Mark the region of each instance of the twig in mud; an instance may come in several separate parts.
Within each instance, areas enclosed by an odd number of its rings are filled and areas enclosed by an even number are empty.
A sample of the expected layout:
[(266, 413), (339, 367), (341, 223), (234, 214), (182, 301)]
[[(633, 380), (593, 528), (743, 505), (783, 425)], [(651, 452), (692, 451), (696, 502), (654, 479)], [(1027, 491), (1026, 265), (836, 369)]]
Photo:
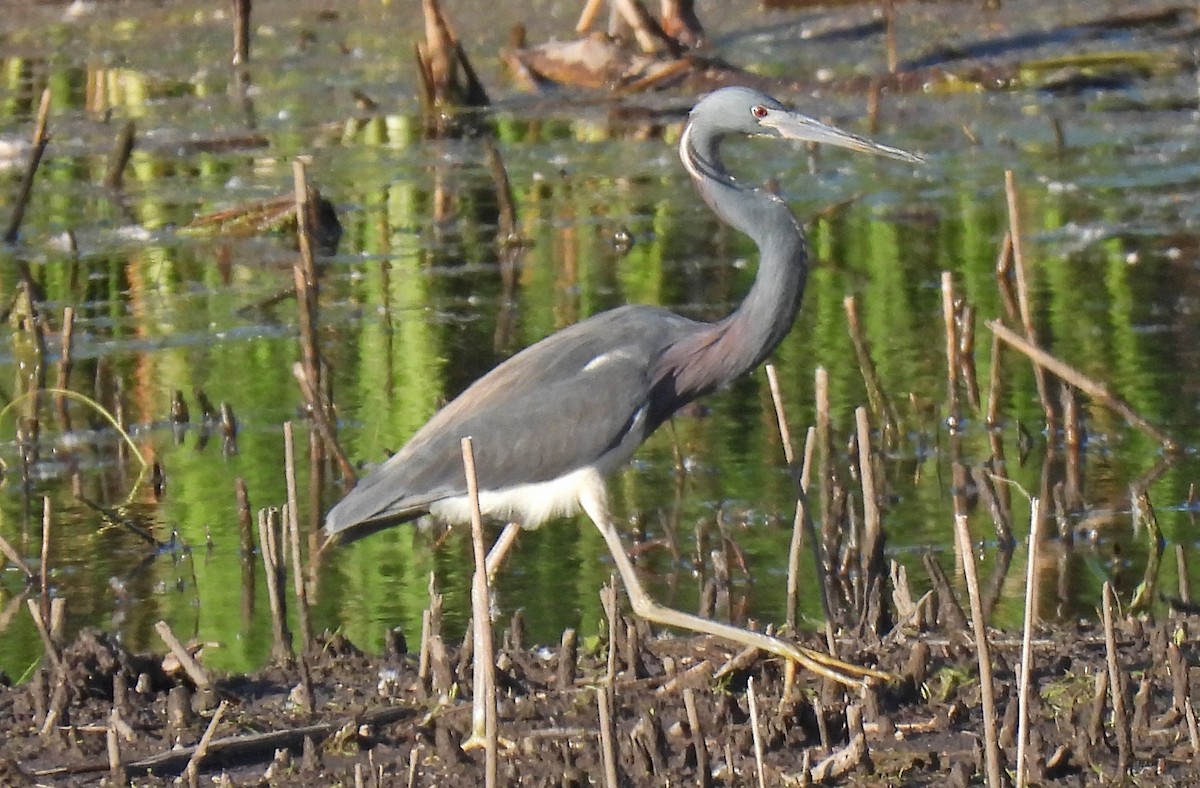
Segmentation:
[(989, 788), (1002, 788), (1003, 771), (997, 733), (997, 722), (992, 664), (973, 549), (966, 516), (958, 513), (954, 518), (956, 545), (964, 572), (971, 613), (971, 624), (976, 646), (976, 653), (980, 676), (981, 702), (984, 722), (985, 762)]
[(752, 675), (748, 680), (747, 693), (757, 779), (759, 788), (766, 788), (766, 784), (763, 760), (763, 745), (758, 714), (757, 701), (754, 686), (754, 679)]
[(122, 766), (119, 736), (114, 723), (111, 720), (106, 733), (106, 746), (109, 763), (110, 785), (127, 785), (128, 781)]
[(463, 745), (464, 749), (483, 746), (485, 750), (485, 785), (490, 788), (498, 784), (498, 740), (495, 686), (495, 660), (492, 638), (487, 565), (475, 462), (471, 436), (461, 438), (461, 449), (471, 510), (471, 532), (475, 567), (471, 593), (474, 640), (474, 663), (473, 704), (471, 733)]
[(1118, 759), (1117, 774), (1123, 775), (1127, 773), (1132, 757), (1132, 747), (1131, 732), (1125, 704), (1125, 691), (1124, 676), (1119, 666), (1113, 616), (1113, 604), (1115, 595), (1110, 582), (1106, 581), (1102, 588), (1102, 613), (1105, 638), (1109, 695), (1111, 700), (1113, 713), (1112, 722), (1118, 745)]
[[(846, 708), (846, 715), (850, 739), (844, 748), (828, 756), (810, 770), (811, 783), (821, 784), (838, 778), (857, 766), (867, 757), (867, 745), (861, 719), (861, 707), (855, 702)], [(852, 723), (857, 720), (857, 727)]]
[(124, 172), (130, 159), (135, 144), (136, 124), (132, 120), (125, 123), (115, 141), (109, 156), (105, 174), (102, 183), (106, 188), (118, 189), (122, 186)]
[(694, 689), (688, 688), (683, 691), (683, 697), (691, 741), (693, 749), (699, 788), (708, 788), (711, 784), (711, 775), (709, 765), (709, 757), (701, 720), (697, 709)]
[(1031, 359), (1037, 369), (1045, 369), (1069, 384), (1100, 401), (1130, 423), (1160, 443), (1165, 451), (1171, 453), (1178, 451), (1178, 444), (1175, 439), (1164, 433), (1139, 414), (1119, 396), (1111, 392), (1106, 384), (1093, 379), (1066, 363), (1056, 358), (1027, 339), (1020, 336), (998, 321), (992, 320), (984, 324), (1004, 342)]
[(50, 139), (47, 129), (48, 115), (50, 106), (51, 90), (47, 87), (42, 93), (34, 129), (32, 150), (19, 190), (4, 238), (5, 243), (14, 244), (19, 236), (20, 227), (31, 197), (35, 176)]
[[(1036, 331), (1033, 323), (1021, 236), (1018, 192), (1013, 171), (1005, 170), (1005, 191), (1010, 224), (1009, 230), (1012, 246), (1012, 259), (1017, 291), (1017, 305), (1023, 329), (1028, 342), (1035, 347), (1039, 345)], [(1055, 422), (1055, 414), (1044, 373), (1036, 364), (1034, 369), (1036, 386), (1043, 407), (1047, 428), (1051, 427)]]
[(600, 597), (605, 611), (606, 617), (608, 645), (606, 665), (605, 686), (612, 686), (615, 680), (616, 668), (616, 657), (618, 649), (618, 628), (619, 624), (615, 578), (610, 577), (610, 581), (601, 588)]
[(599, 721), (599, 732), (603, 763), (605, 788), (619, 788), (615, 747), (615, 736), (611, 711), (611, 684), (596, 688), (596, 693)]
[(190, 758), (184, 771), (190, 785), (195, 786), (198, 782), (200, 764), (207, 755), (216, 731), (217, 727), (229, 704), (227, 700), (222, 700)]
[(1036, 615), (1037, 599), (1036, 571), (1040, 538), (1040, 500), (1033, 496), (1031, 503), (1029, 543), (1025, 592), (1025, 606), (1018, 692), (1018, 711), (1017, 746), (1015, 772), (1017, 788), (1024, 788), (1027, 779), (1025, 766), (1029, 732), (1029, 699), (1031, 688), (1032, 662), (1032, 638)]
[(183, 669), (196, 687), (202, 689), (209, 689), (213, 684), (203, 669), (182, 644), (174, 634), (166, 621), (160, 620), (155, 625), (155, 630), (176, 658)]
[[(206, 751), (208, 755), (246, 761), (256, 758), (269, 760), (279, 748), (299, 748), (305, 739), (322, 740), (351, 724), (357, 729), (360, 725), (383, 726), (414, 715), (414, 710), (401, 706), (387, 706), (345, 718), (296, 728), (230, 736), (210, 739)], [(187, 763), (199, 748), (199, 745), (168, 750), (156, 755), (126, 763), (127, 771), (162, 773), (184, 770)], [(37, 777), (52, 777), (85, 774), (105, 771), (109, 768), (108, 759), (99, 760), (46, 769), (33, 773)]]

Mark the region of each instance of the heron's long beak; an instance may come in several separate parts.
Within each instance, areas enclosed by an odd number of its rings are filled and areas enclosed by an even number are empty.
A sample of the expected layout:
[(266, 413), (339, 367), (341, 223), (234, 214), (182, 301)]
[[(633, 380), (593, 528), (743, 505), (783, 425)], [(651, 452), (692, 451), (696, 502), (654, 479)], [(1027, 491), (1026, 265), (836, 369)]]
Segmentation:
[(802, 141), (833, 145), (864, 153), (891, 158), (914, 163), (924, 163), (924, 158), (903, 150), (875, 142), (865, 138), (820, 122), (810, 117), (797, 113), (778, 111), (772, 111), (768, 116), (760, 119), (759, 124), (774, 129), (781, 137)]

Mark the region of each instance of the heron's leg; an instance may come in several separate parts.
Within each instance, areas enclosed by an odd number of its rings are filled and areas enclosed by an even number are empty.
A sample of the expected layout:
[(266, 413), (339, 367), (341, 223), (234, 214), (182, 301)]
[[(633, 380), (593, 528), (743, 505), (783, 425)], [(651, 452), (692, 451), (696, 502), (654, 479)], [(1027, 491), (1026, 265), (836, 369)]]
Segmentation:
[(521, 529), (520, 524), (513, 522), (508, 522), (486, 556), (485, 565), (489, 584), (494, 583), (496, 575), (511, 549)]
[(596, 525), (604, 538), (619, 572), (635, 613), (651, 622), (694, 631), (761, 649), (793, 661), (818, 674), (851, 686), (860, 686), (871, 680), (891, 680), (890, 674), (845, 662), (822, 652), (802, 647), (762, 633), (740, 628), (663, 606), (657, 603), (646, 593), (639, 580), (609, 513), (606, 493), (601, 481), (580, 492), (580, 505)]

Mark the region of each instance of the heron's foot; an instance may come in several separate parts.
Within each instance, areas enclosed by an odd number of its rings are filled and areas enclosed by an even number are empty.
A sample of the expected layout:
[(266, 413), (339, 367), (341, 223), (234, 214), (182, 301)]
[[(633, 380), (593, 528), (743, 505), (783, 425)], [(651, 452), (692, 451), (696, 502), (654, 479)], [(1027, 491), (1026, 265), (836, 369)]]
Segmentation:
[[(473, 732), (461, 745), (461, 749), (466, 752), (479, 749), (486, 749), (487, 743), (486, 736), (480, 732)], [(517, 747), (514, 741), (498, 736), (497, 741), (498, 749), (502, 751), (512, 751)]]
[(865, 687), (880, 683), (890, 683), (898, 680), (894, 674), (848, 662), (821, 651), (797, 645), (787, 644), (786, 653), (779, 654), (812, 672), (850, 687)]

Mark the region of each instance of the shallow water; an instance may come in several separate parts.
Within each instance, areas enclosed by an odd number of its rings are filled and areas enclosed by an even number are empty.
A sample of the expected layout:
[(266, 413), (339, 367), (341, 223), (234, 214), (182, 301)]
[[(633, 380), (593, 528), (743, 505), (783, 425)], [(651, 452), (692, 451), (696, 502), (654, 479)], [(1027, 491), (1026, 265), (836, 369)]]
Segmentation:
[[(117, 4), (69, 22), (53, 7), (8, 33), (0, 70), (0, 141), (26, 140), (42, 86), (54, 89), (53, 135), (18, 247), (3, 254), (27, 260), (46, 293), (53, 327), (68, 304), (77, 310), (71, 387), (112, 406), (116, 388), (137, 447), (167, 470), (162, 499), (119, 452), (117, 436), (86, 408), (71, 403), (69, 431), (44, 407), (39, 454), (26, 490), (15, 433), (20, 400), (0, 418), (0, 455), (8, 466), (0, 493), (0, 532), (36, 567), (44, 496), (51, 502), (51, 593), (68, 599), (68, 630), (91, 624), (119, 631), (132, 648), (158, 648), (153, 622), (166, 618), (179, 635), (222, 644), (205, 658), (223, 668), (249, 668), (268, 657), (271, 629), (260, 565), (247, 582), (239, 555), (235, 479), (245, 480), (254, 508), (284, 501), (282, 423), (298, 421), (302, 523), (313, 528), (341, 491), (331, 471), (310, 480), (300, 395), (290, 369), (299, 356), (294, 302), (256, 307), (289, 287), (294, 253), (285, 237), (198, 234), (181, 230), (196, 214), (288, 192), (294, 155), (311, 153), (310, 178), (336, 205), (346, 232), (337, 253), (323, 261), (320, 328), (347, 454), (367, 466), (398, 447), (445, 400), (515, 350), (594, 312), (628, 302), (659, 303), (695, 317), (718, 318), (734, 307), (754, 275), (753, 245), (716, 222), (693, 193), (673, 150), (682, 115), (641, 139), (600, 105), (535, 102), (515, 92), (491, 57), (475, 58), (500, 108), (494, 119), (525, 245), (514, 281), (506, 288), (495, 240), (499, 210), (484, 151), (476, 142), (423, 140), (408, 53), (419, 20), (399, 9), (365, 4), (326, 20), (312, 8), (259, 22), (249, 82), (239, 93), (226, 66), (228, 22), (206, 6)], [(816, 261), (797, 326), (775, 356), (794, 434), (813, 422), (813, 368), (827, 368), (841, 465), (856, 406), (867, 401), (841, 301), (853, 293), (880, 377), (905, 423), (884, 467), (888, 550), (922, 587), (921, 550), (931, 549), (952, 569), (951, 501), (940, 275), (946, 269), (978, 311), (978, 374), (986, 397), (991, 337), (982, 322), (1004, 314), (992, 271), (1007, 222), (1003, 170), (1016, 171), (1035, 319), (1047, 349), (1106, 382), (1148, 419), (1173, 434), (1186, 450), (1148, 488), (1169, 546), (1195, 547), (1192, 499), (1197, 441), (1197, 124), (1194, 75), (1183, 69), (1114, 88), (1067, 94), (1026, 90), (884, 95), (876, 138), (926, 155), (925, 167), (751, 141), (729, 150), (730, 166), (752, 182), (774, 176), (799, 217), (808, 218)], [(762, 621), (784, 619), (783, 585), (795, 496), (761, 370), (660, 432), (609, 485), (656, 596), (693, 610), (722, 527), (744, 553), (751, 578), (733, 566), (735, 608)], [(445, 596), (451, 627), (464, 621), (471, 550), (465, 539), (403, 527), (325, 555), (311, 578), (316, 623), (378, 648), (385, 627), (401, 625), (415, 643), (431, 571)], [(1100, 405), (1084, 402), (1083, 502), (1070, 521), (1085, 538), (1044, 567), (1042, 615), (1063, 620), (1094, 615), (1099, 584), (1111, 578), (1126, 596), (1140, 580), (1147, 547), (1130, 526), (1128, 487), (1160, 462), (1160, 448)], [(567, 625), (594, 632), (602, 612), (597, 592), (612, 570), (598, 533), (583, 519), (522, 534), (495, 595), (501, 616), (523, 607), (532, 638), (553, 643)], [(1027, 532), (1026, 492), (1045, 495), (1067, 473), (1057, 435), (1045, 436), (1030, 365), (1007, 354), (1001, 409), (1017, 535)], [(780, 18), (737, 6), (705, 18), (727, 58), (791, 72), (868, 70), (881, 51), (879, 34), (857, 41), (782, 42), (760, 31)], [(5, 569), (0, 667), (16, 678), (40, 657), (41, 645), (20, 599), (21, 574)], [(26, 390), (34, 357), (27, 334), (5, 325), (0, 352), (0, 397)], [(120, 196), (97, 186), (112, 138), (124, 120), (136, 120), (140, 138)], [(201, 437), (195, 387), (232, 406), (239, 424), (236, 452), (226, 451), (218, 428)], [(865, 96), (833, 93), (786, 98), (861, 132)], [(1019, 620), (1024, 570), (1018, 549), (993, 618), (1000, 625)], [(489, 20), (464, 19), (459, 28), (472, 51), (493, 52), (502, 34)], [(570, 29), (574, 10), (556, 4), (531, 24), (531, 41)], [(991, 456), (980, 414), (970, 411), (962, 439), (971, 464)], [(982, 507), (971, 517), (987, 577), (996, 559), (990, 518)], [(193, 414), (189, 430), (170, 427), (172, 391), (182, 390)], [(151, 529), (171, 547), (156, 552), (117, 519)], [(360, 116), (350, 92), (359, 88), (382, 105), (377, 117)], [(21, 162), (0, 171), (0, 200), (15, 193)], [(807, 572), (801, 611), (810, 626), (820, 610)], [(1029, 24), (1022, 3), (1007, 3), (996, 24)], [(668, 93), (645, 103), (683, 110), (693, 97)], [(9, 299), (18, 277), (11, 263), (0, 267), (0, 291)], [(1165, 560), (1161, 581), (1168, 594), (1177, 587), (1176, 563)], [(1018, 464), (1020, 424), (1033, 432), (1028, 458)], [(915, 16), (901, 47), (923, 52)], [(59, 340), (49, 337), (49, 377), (55, 379)], [(62, 249), (66, 230), (78, 239), (77, 260)], [(1066, 146), (1057, 146), (1052, 118), (1060, 120)]]

